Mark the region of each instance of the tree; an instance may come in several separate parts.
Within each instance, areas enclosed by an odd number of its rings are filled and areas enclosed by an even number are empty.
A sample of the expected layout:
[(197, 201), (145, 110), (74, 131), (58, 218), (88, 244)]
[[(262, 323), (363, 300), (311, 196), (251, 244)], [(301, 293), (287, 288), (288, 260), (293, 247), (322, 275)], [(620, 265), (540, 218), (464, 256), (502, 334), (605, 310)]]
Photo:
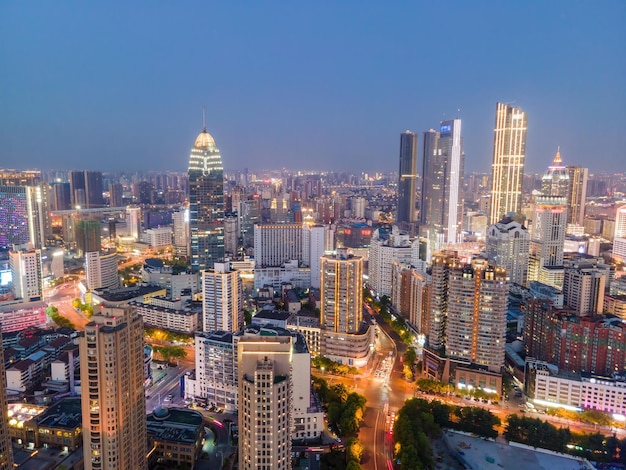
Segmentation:
[(363, 445), (358, 438), (352, 437), (346, 441), (346, 447), (347, 459), (350, 461), (355, 461), (360, 463), (363, 455), (364, 449)]
[(362, 466), (357, 462), (353, 460), (349, 461), (346, 467), (346, 470), (362, 470)]

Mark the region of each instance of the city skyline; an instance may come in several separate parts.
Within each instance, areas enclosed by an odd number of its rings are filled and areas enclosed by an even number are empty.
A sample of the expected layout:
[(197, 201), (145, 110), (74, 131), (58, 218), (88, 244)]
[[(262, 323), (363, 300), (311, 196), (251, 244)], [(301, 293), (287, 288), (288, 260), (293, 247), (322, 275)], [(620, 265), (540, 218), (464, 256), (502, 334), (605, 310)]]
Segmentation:
[[(488, 171), (491, 158), (494, 104), (499, 101), (522, 107), (530, 115), (526, 165), (529, 172), (542, 172), (559, 145), (568, 164), (592, 167), (594, 171), (620, 170), (626, 141), (619, 124), (626, 117), (625, 64), (620, 60), (626, 41), (621, 25), (626, 17), (626, 6), (620, 2), (604, 2), (591, 17), (585, 3), (559, 2), (531, 5), (493, 3), (477, 6), (455, 2), (437, 5), (387, 5), (347, 3), (339, 5), (219, 5), (189, 4), (183, 9), (170, 5), (125, 7), (120, 16), (116, 10), (95, 5), (3, 5), (0, 9), (0, 62), (8, 72), (0, 95), (5, 111), (0, 118), (0, 166), (84, 168), (114, 171), (142, 169), (184, 171), (189, 143), (200, 129), (202, 105), (207, 106), (207, 129), (220, 143), (226, 171), (253, 166), (327, 170), (392, 171), (396, 168), (397, 134), (407, 129), (420, 134), (438, 121), (460, 117), (464, 122), (464, 143), (468, 171)], [(446, 17), (448, 34), (442, 36), (437, 22), (424, 19)]]

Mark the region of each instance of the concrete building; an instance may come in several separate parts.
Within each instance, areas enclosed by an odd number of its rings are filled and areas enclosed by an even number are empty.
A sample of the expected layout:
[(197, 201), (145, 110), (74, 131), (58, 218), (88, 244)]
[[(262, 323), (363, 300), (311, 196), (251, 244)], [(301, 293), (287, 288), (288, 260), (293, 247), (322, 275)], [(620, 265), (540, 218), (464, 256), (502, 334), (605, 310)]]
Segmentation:
[(126, 209), (126, 224), (128, 235), (134, 239), (138, 240), (141, 233), (141, 208), (136, 206), (128, 206)]
[(188, 256), (189, 242), (189, 213), (188, 209), (184, 209), (173, 212), (172, 216), (173, 224), (173, 242), (175, 254), (179, 256)]
[(214, 269), (201, 272), (203, 305), (203, 332), (222, 330), (232, 332), (236, 331), (243, 327), (243, 284), (238, 272), (230, 271), (227, 263), (214, 263)]
[(186, 299), (172, 299), (165, 297), (151, 297), (143, 301), (132, 301), (128, 303), (135, 308), (142, 317), (145, 325), (166, 330), (188, 334), (192, 334), (200, 329), (199, 312), (192, 308), (192, 304)]
[(30, 247), (18, 247), (14, 250), (9, 251), (9, 265), (12, 277), (12, 289), (14, 298), (23, 300), (28, 302), (33, 301), (38, 301), (43, 299), (43, 282), (42, 269), (41, 250)]
[(417, 170), (417, 150), (418, 138), (416, 134), (408, 130), (401, 134), (399, 162), (398, 199), (396, 218), (396, 222), (409, 223), (414, 223), (417, 221), (416, 212), (416, 192)]
[(149, 244), (151, 248), (157, 250), (172, 246), (172, 227), (163, 227), (148, 229), (145, 232), (145, 241)]
[(598, 314), (604, 311), (603, 306), (606, 281), (606, 273), (601, 270), (593, 268), (582, 268), (575, 266), (564, 269), (564, 274), (563, 291), (565, 304), (580, 315), (587, 314)]
[(259, 338), (241, 338), (238, 343), (238, 375), (239, 389), (238, 393), (239, 455), (239, 465), (242, 470), (252, 470), (262, 468), (281, 470), (291, 469), (291, 433), (294, 390), (294, 365), (292, 361), (292, 336)]
[[(567, 209), (565, 197), (538, 196), (536, 202), (532, 228), (532, 234), (530, 244), (530, 250), (528, 274), (528, 282), (539, 280), (541, 268), (546, 267), (555, 268), (563, 266), (563, 260), (565, 232), (567, 217)], [(562, 288), (562, 281), (558, 278), (553, 285), (558, 288)]]
[(392, 265), (392, 286), (391, 301), (396, 310), (412, 325), (421, 333), (426, 333), (428, 329), (430, 289), (431, 280), (428, 274), (420, 272), (412, 267), (403, 265), (395, 260)]
[(405, 264), (412, 264), (414, 254), (408, 234), (400, 232), (397, 226), (394, 226), (391, 231), (380, 229), (376, 230), (373, 234), (369, 250), (368, 277), (368, 284), (379, 296), (390, 295), (392, 290), (391, 279), (392, 263), (395, 261)]
[(118, 257), (116, 249), (106, 252), (89, 252), (85, 254), (85, 267), (86, 285), (89, 290), (108, 288), (114, 289), (121, 287), (120, 277), (118, 273)]
[(6, 185), (0, 181), (0, 208), (0, 244), (1, 248), (10, 248), (14, 245), (22, 245), (30, 242), (35, 248), (43, 248), (46, 244), (47, 237), (51, 233), (49, 216), (48, 212), (47, 191), (45, 185)]
[(146, 412), (144, 382), (144, 348), (142, 319), (131, 306), (120, 308), (101, 307), (97, 309), (79, 340), (82, 387), (83, 444), (85, 451), (85, 466), (87, 470), (131, 468), (140, 470), (147, 469), (147, 453)]
[(581, 226), (584, 224), (585, 216), (585, 205), (587, 190), (588, 168), (585, 168), (577, 166), (567, 166), (566, 168), (569, 174), (569, 189), (567, 193), (568, 217), (568, 222), (571, 224), (575, 224)]
[(447, 321), (446, 332), (446, 355), (452, 359), (480, 365), (493, 372), (499, 372), (504, 364), (506, 317), (508, 302), (508, 283), (505, 269), (474, 261), (471, 265), (458, 266), (450, 269), (448, 279)]
[(486, 242), (486, 253), (488, 261), (497, 266), (505, 268), (511, 284), (526, 285), (527, 281), (528, 264), (530, 245), (530, 235), (525, 227), (521, 224), (507, 217), (505, 217), (499, 222), (490, 226), (487, 231)]

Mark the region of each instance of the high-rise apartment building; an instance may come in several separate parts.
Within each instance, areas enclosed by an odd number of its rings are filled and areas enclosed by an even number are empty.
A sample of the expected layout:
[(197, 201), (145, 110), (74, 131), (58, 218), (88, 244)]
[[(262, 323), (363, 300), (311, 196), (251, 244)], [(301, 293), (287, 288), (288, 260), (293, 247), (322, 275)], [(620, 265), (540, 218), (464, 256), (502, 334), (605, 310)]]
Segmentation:
[(37, 301), (43, 299), (44, 290), (43, 285), (41, 250), (32, 248), (17, 248), (9, 252), (9, 264), (12, 276), (12, 288), (14, 297), (26, 301)]
[(213, 138), (204, 128), (198, 136), (191, 151), (188, 170), (189, 184), (190, 251), (192, 271), (198, 272), (211, 267), (217, 262), (223, 262), (224, 258), (224, 176), (222, 158)]
[(80, 368), (82, 384), (83, 447), (85, 451), (85, 470), (147, 469), (147, 458), (146, 410), (144, 386), (144, 347), (142, 318), (132, 307), (112, 308), (102, 306), (96, 311), (79, 339), (80, 353)]
[(291, 437), (293, 394), (292, 336), (277, 336), (275, 337), (241, 338), (238, 343), (238, 385), (239, 465), (242, 470), (286, 470), (291, 468)]
[(408, 130), (401, 134), (399, 164), (398, 197), (396, 222), (401, 223), (412, 223), (416, 222), (416, 206), (415, 208), (416, 196), (417, 162), (417, 148), (418, 138), (416, 134)]
[(215, 263), (213, 268), (201, 272), (203, 301), (203, 331), (221, 331), (234, 332), (243, 327), (243, 289), (241, 277), (237, 271), (229, 271), (229, 263)]
[(51, 187), (51, 194), (50, 203), (52, 210), (58, 211), (71, 209), (70, 184), (66, 182), (56, 182)]
[(36, 248), (45, 247), (47, 236), (51, 232), (48, 214), (47, 191), (45, 185), (31, 186), (6, 185), (0, 187), (0, 248), (9, 248), (13, 245), (19, 245), (30, 243)]
[(187, 208), (173, 212), (172, 216), (173, 224), (173, 238), (174, 250), (177, 255), (184, 256), (188, 256), (189, 240), (189, 212)]
[(606, 272), (602, 270), (594, 268), (586, 268), (574, 266), (565, 269), (563, 287), (564, 301), (566, 305), (580, 315), (587, 314), (597, 314), (603, 312), (603, 308), (606, 280)]
[(91, 290), (107, 288), (116, 288), (120, 287), (120, 278), (118, 272), (118, 256), (116, 250), (104, 252), (89, 252), (85, 253), (85, 273), (87, 288)]
[(435, 350), (441, 350), (445, 345), (445, 328), (448, 311), (448, 291), (450, 270), (456, 266), (460, 266), (460, 261), (457, 252), (451, 251), (434, 252), (432, 259), (430, 299), (430, 312), (428, 320), (428, 330), (426, 331), (428, 339), (428, 345)]
[(577, 166), (567, 166), (566, 168), (569, 174), (569, 182), (570, 186), (566, 196), (568, 208), (568, 223), (580, 226), (584, 226), (585, 210), (585, 205), (587, 190), (588, 168), (585, 168)]
[(492, 167), (492, 181), (489, 224), (497, 223), (504, 215), (521, 212), (522, 194), (522, 183), (524, 171), (527, 124), (527, 117), (521, 108), (501, 103), (496, 104), (496, 116), (494, 134), (494, 145)]
[[(0, 352), (0, 470), (12, 470), (14, 467), (11, 438), (9, 433), (8, 418), (8, 411), (6, 387), (6, 376), (4, 356), (4, 347)], [(2, 339), (2, 335), (0, 330), (0, 342)]]
[(362, 318), (362, 304), (363, 294), (362, 290), (363, 276), (363, 258), (359, 256), (349, 255), (347, 249), (342, 248), (337, 250), (336, 256), (328, 255), (323, 256), (321, 260), (321, 285), (320, 298), (322, 327), (333, 332), (342, 333), (358, 333)]
[(432, 249), (439, 249), (443, 243), (456, 243), (460, 240), (463, 209), (463, 194), (464, 154), (462, 146), (461, 119), (442, 121), (439, 127), (439, 131), (431, 130), (424, 133), (423, 167), (422, 176), (422, 201), (420, 215), (421, 231), (424, 236), (427, 230)]
[(557, 278), (554, 282), (546, 282), (542, 277), (542, 268), (562, 268), (567, 217), (566, 197), (548, 196), (538, 196), (536, 200), (530, 245), (530, 250), (528, 274), (528, 281), (540, 281), (559, 288), (562, 286), (562, 272), (560, 282)]
[(401, 315), (407, 320), (421, 333), (426, 333), (428, 330), (428, 321), (430, 309), (429, 298), (430, 300), (430, 276), (415, 269), (402, 264), (395, 260), (392, 264), (392, 287), (391, 298), (392, 304)]
[(530, 234), (522, 224), (506, 217), (499, 222), (490, 226), (487, 231), (486, 242), (486, 254), (489, 262), (497, 266), (505, 268), (511, 284), (526, 285), (527, 281), (528, 266), (530, 243)]
[(490, 371), (499, 372), (504, 364), (506, 317), (508, 302), (508, 283), (505, 269), (476, 261), (474, 263), (455, 267), (449, 270), (448, 281), (447, 317), (445, 350), (448, 357), (487, 367)]
[(395, 261), (405, 264), (412, 264), (414, 251), (410, 242), (408, 234), (400, 232), (396, 226), (393, 226), (391, 233), (382, 229), (377, 229), (374, 233), (371, 240), (369, 252), (368, 279), (368, 284), (379, 296), (390, 295), (392, 291), (392, 263)]

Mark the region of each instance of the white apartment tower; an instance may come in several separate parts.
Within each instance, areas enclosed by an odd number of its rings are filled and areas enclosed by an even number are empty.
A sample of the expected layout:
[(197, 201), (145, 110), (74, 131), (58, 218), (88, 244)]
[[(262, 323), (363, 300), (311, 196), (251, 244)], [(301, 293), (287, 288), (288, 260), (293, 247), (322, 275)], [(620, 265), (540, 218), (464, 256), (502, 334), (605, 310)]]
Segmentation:
[(173, 212), (172, 216), (173, 222), (173, 241), (175, 254), (182, 256), (188, 256), (188, 249), (190, 241), (189, 234), (189, 210), (186, 208)]
[(220, 330), (230, 332), (236, 331), (243, 327), (243, 290), (242, 281), (237, 271), (230, 271), (228, 263), (215, 263), (213, 269), (206, 270), (201, 272), (203, 301), (203, 331), (207, 332)]
[(292, 340), (291, 336), (279, 336), (275, 337), (242, 337), (238, 343), (238, 383), (239, 465), (242, 470), (287, 470), (291, 468), (291, 436), (293, 397)]
[(15, 299), (23, 299), (27, 301), (41, 300), (43, 296), (42, 264), (41, 257), (41, 250), (29, 247), (17, 247), (13, 250), (9, 251), (9, 264), (12, 275), (12, 287)]
[(408, 234), (400, 233), (397, 226), (393, 226), (391, 233), (386, 232), (379, 229), (374, 232), (370, 243), (368, 273), (369, 278), (368, 282), (371, 288), (379, 295), (390, 295), (392, 290), (391, 280), (392, 262), (397, 261), (403, 264), (411, 264), (413, 257), (413, 252)]
[[(567, 220), (567, 209), (565, 197), (538, 196), (536, 200), (530, 245), (528, 276), (528, 282), (541, 280), (543, 268), (557, 268), (563, 266), (563, 259), (565, 235)], [(561, 289), (562, 283), (562, 277), (549, 284)]]
[(116, 288), (120, 287), (120, 278), (118, 274), (118, 266), (117, 262), (118, 258), (116, 250), (111, 252), (87, 252), (85, 255), (85, 271), (87, 287), (90, 290), (106, 288)]
[(320, 291), (321, 319), (322, 327), (335, 333), (358, 333), (362, 319), (362, 306), (363, 258), (359, 256), (349, 255), (347, 249), (338, 249), (336, 256), (328, 255), (322, 257), (321, 264), (321, 287)]
[(84, 463), (87, 470), (147, 469), (147, 447), (146, 414), (144, 383), (144, 347), (142, 318), (132, 307), (110, 308), (102, 306), (96, 311), (79, 340), (80, 354), (80, 368), (82, 383), (82, 406)]
[(530, 242), (530, 234), (523, 225), (507, 217), (499, 222), (490, 226), (487, 231), (486, 242), (486, 254), (489, 262), (497, 266), (505, 268), (511, 284), (526, 285), (527, 279)]

